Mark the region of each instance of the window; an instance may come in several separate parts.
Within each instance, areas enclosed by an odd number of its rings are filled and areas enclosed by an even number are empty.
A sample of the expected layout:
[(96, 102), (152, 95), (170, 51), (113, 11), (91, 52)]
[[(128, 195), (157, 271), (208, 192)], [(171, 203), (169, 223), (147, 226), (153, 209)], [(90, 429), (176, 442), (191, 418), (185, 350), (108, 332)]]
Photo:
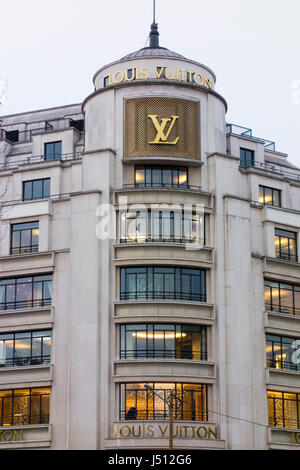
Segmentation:
[(120, 213), (120, 239), (121, 243), (140, 242), (140, 243), (151, 242), (197, 243), (205, 244), (205, 218), (204, 214), (195, 211), (191, 212), (177, 208), (179, 209), (173, 211), (167, 210), (159, 210), (129, 211)]
[(10, 142), (15, 143), (19, 142), (19, 130), (14, 130), (12, 131), (6, 131), (6, 137)]
[(135, 187), (154, 187), (161, 188), (165, 187), (172, 188), (183, 188), (183, 189), (188, 187), (188, 172), (187, 168), (183, 167), (174, 167), (152, 166), (136, 166), (135, 171)]
[(244, 168), (246, 168), (250, 166), (254, 166), (254, 151), (247, 149), (241, 148), (240, 151), (240, 166)]
[(25, 201), (42, 199), (47, 198), (50, 196), (50, 178), (46, 178), (48, 179), (40, 179), (29, 181), (27, 181), (23, 182), (23, 200)]
[(300, 286), (296, 285), (273, 281), (265, 280), (265, 304), (266, 310), (272, 311), (276, 311), (287, 314), (292, 315), (300, 315)]
[(28, 222), (30, 223), (11, 224), (11, 254), (18, 254), (38, 251), (39, 235), (39, 222)]
[(284, 230), (279, 229), (275, 228), (275, 254), (276, 258), (285, 259), (291, 261), (297, 261), (297, 246), (296, 233)]
[(83, 132), (84, 130), (84, 119), (76, 120), (70, 119), (69, 121), (70, 127), (72, 127), (76, 129), (80, 132)]
[(55, 142), (45, 143), (45, 160), (48, 161), (59, 159), (61, 158), (62, 154), (62, 142), (60, 141)]
[(300, 344), (299, 338), (295, 338), (272, 335), (266, 335), (266, 347), (267, 363), (267, 367), (272, 368), (278, 369), (300, 371), (300, 364), (297, 364), (297, 340)]
[(0, 279), (0, 310), (17, 309), (24, 308), (41, 307), (51, 305), (52, 289), (52, 275), (38, 275), (40, 276), (35, 276), (6, 279)]
[(121, 325), (120, 331), (121, 337), (121, 344), (120, 359), (138, 359), (149, 358), (172, 359), (207, 360), (207, 351), (206, 330), (206, 326), (192, 325), (152, 324), (130, 324), (126, 325)]
[(0, 426), (19, 426), (35, 424), (44, 424), (49, 423), (49, 412), (50, 392), (50, 388), (27, 388), (29, 389), (5, 390), (0, 391)]
[(0, 367), (28, 366), (33, 365), (50, 364), (51, 344), (51, 331), (47, 330), (43, 331), (39, 331), (8, 333), (0, 333)]
[(180, 420), (207, 421), (207, 386), (202, 384), (164, 383), (149, 383), (153, 390), (146, 390), (143, 383), (130, 383), (126, 384), (121, 384), (121, 395), (120, 418), (122, 420), (126, 419), (149, 420), (167, 420), (169, 417), (167, 402), (171, 394), (174, 396), (174, 420)]
[(272, 188), (263, 186), (259, 186), (259, 202), (266, 205), (270, 205), (278, 207), (281, 207), (281, 191), (277, 189)]
[(206, 302), (206, 274), (205, 270), (199, 269), (191, 269), (168, 267), (134, 267), (132, 268), (121, 268), (121, 292), (120, 296), (121, 300), (148, 300), (152, 299), (169, 300), (178, 300)]
[(268, 403), (269, 425), (271, 427), (276, 427), (294, 429), (300, 429), (300, 395), (295, 393), (280, 392), (274, 391), (268, 391)]

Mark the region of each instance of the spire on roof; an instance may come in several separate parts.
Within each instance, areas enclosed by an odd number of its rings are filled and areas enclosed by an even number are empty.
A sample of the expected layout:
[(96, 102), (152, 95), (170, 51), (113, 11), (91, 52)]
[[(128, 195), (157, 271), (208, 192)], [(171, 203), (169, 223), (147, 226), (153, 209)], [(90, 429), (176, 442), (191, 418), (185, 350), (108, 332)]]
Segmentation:
[(149, 46), (154, 49), (160, 47), (159, 44), (159, 38), (158, 25), (156, 22), (156, 0), (153, 0), (153, 21), (151, 26), (150, 37)]

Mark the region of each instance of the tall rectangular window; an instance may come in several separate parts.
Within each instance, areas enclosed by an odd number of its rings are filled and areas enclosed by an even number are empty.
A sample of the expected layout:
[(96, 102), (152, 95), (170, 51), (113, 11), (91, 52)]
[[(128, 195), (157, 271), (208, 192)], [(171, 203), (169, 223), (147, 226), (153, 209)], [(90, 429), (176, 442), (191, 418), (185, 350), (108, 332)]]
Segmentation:
[(45, 364), (50, 364), (51, 346), (51, 330), (46, 330), (44, 331), (33, 331), (25, 332), (3, 333), (0, 334), (0, 367), (15, 367)]
[(249, 166), (254, 166), (255, 159), (254, 158), (254, 151), (252, 150), (247, 149), (243, 148), (240, 148), (240, 166), (244, 168), (251, 167)]
[(291, 261), (297, 261), (297, 243), (296, 234), (297, 233), (279, 229), (275, 228), (275, 252), (276, 258), (285, 259)]
[(202, 269), (190, 269), (170, 267), (154, 267), (143, 267), (121, 268), (120, 272), (121, 278), (121, 289), (120, 296), (121, 300), (149, 300), (153, 299), (168, 300), (178, 300), (206, 302), (206, 271)]
[(50, 196), (50, 178), (45, 178), (47, 179), (40, 179), (28, 181), (24, 181), (23, 184), (23, 201), (37, 200), (47, 198)]
[(50, 388), (26, 388), (28, 389), (4, 390), (0, 390), (0, 426), (20, 426), (36, 424), (45, 424), (49, 423)]
[(44, 148), (45, 146), (45, 160), (48, 161), (59, 159), (62, 157), (62, 141), (59, 141), (55, 142), (45, 143)]
[(277, 207), (281, 207), (281, 191), (277, 189), (272, 188), (263, 186), (259, 186), (259, 202), (266, 205), (269, 205)]
[(41, 307), (51, 305), (52, 291), (52, 275), (36, 275), (38, 276), (21, 277), (17, 278), (1, 279), (0, 282), (0, 310), (17, 309), (24, 308)]
[(133, 419), (140, 420), (169, 420), (168, 404), (171, 393), (174, 400), (174, 408), (173, 412), (175, 420), (192, 421), (208, 421), (207, 406), (207, 386), (202, 384), (168, 383), (152, 383), (148, 384), (153, 389), (146, 389), (143, 383), (129, 383), (125, 384), (121, 384), (120, 411), (120, 420), (129, 420)]
[(39, 222), (27, 222), (29, 223), (13, 224), (11, 226), (11, 254), (18, 254), (38, 251), (39, 235)]

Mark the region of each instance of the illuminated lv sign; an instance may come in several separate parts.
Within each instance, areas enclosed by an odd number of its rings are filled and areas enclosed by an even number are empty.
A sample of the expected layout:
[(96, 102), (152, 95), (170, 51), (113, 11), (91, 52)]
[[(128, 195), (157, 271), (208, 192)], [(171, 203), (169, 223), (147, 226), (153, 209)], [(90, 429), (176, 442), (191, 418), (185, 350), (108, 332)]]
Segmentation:
[[(148, 116), (152, 121), (154, 125), (157, 132), (157, 133), (156, 137), (154, 141), (149, 142), (149, 144), (156, 144), (175, 145), (179, 142), (179, 138), (178, 136), (173, 142), (167, 141), (167, 140), (173, 128), (175, 123), (179, 117), (180, 116), (171, 116), (171, 118), (162, 118), (160, 123), (158, 120), (158, 116), (156, 115), (148, 115)], [(167, 130), (166, 129), (167, 124), (170, 122), (171, 120), (171, 122)]]

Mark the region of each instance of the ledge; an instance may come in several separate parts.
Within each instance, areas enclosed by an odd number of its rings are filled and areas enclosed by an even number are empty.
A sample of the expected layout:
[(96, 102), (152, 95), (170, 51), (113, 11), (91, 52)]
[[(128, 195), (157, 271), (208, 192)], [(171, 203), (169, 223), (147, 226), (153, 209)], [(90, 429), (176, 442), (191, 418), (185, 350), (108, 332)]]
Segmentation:
[(51, 445), (52, 433), (52, 426), (48, 424), (41, 425), (13, 426), (6, 426), (0, 427), (0, 449), (8, 449), (37, 448), (49, 447)]

